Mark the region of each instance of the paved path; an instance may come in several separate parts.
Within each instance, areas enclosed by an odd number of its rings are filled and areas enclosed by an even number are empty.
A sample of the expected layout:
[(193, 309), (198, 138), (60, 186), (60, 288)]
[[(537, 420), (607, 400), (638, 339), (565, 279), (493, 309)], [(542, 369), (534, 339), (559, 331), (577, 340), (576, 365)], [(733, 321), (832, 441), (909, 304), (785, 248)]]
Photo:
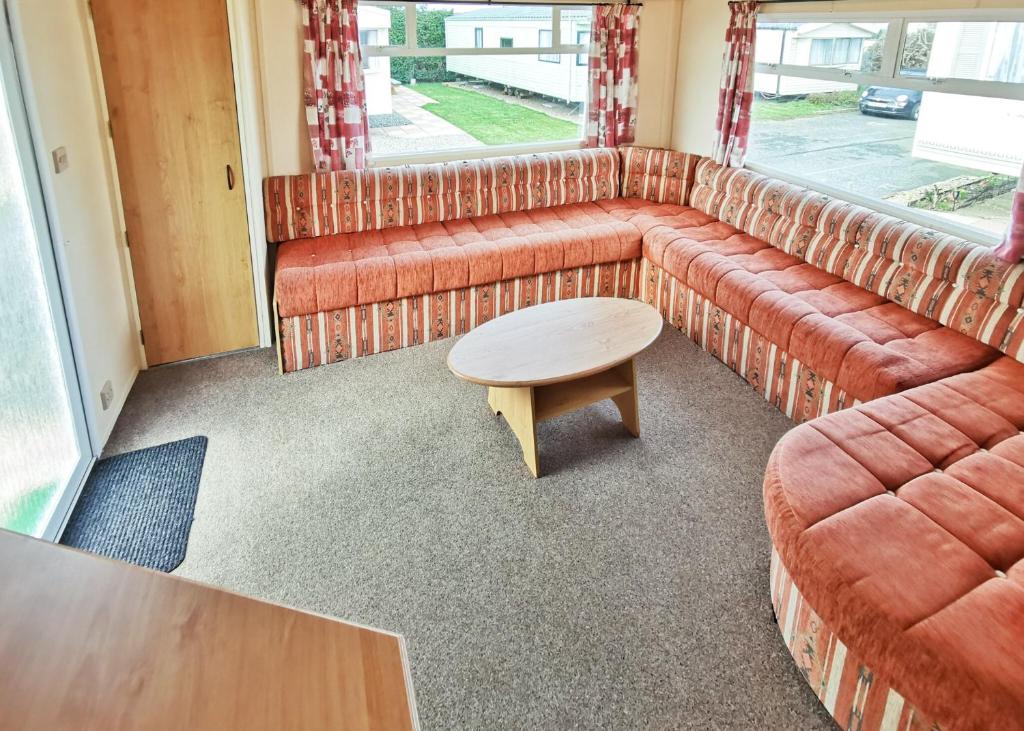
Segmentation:
[[(757, 121), (752, 125), (750, 161), (764, 164), (845, 190), (874, 197), (884, 197), (961, 175), (974, 175), (979, 171), (913, 157), (912, 152), (916, 121), (868, 116), (855, 112), (839, 112), (783, 121)], [(952, 219), (1000, 233), (1008, 220), (1010, 194), (947, 215)]]
[(912, 121), (868, 116), (855, 112), (843, 112), (783, 121), (756, 121), (751, 130), (751, 161), (760, 162), (861, 194), (886, 196), (961, 175), (977, 174), (974, 170), (912, 157), (911, 153), (916, 123)]
[(392, 98), (393, 112), (405, 118), (410, 124), (391, 127), (373, 128), (371, 134), (374, 155), (384, 155), (406, 153), (435, 152), (441, 150), (484, 147), (484, 144), (458, 127), (422, 108), (433, 100), (404, 85), (394, 87)]

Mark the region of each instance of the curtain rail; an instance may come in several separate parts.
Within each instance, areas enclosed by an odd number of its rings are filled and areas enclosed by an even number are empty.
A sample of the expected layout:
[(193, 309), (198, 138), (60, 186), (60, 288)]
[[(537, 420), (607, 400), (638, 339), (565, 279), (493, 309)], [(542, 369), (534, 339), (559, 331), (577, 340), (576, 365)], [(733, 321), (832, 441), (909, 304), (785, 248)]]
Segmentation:
[[(566, 2), (544, 2), (544, 0), (531, 0), (527, 2), (519, 2), (515, 0), (414, 0), (418, 4), (459, 4), (482, 5), (503, 5), (507, 6), (522, 5), (533, 5), (567, 7), (605, 6), (612, 5), (643, 6), (642, 0), (600, 0), (592, 2), (582, 2), (578, 3)], [(411, 0), (396, 0), (401, 2)]]
[[(561, 7), (580, 7), (620, 5), (642, 7), (645, 3), (641, 0), (599, 0), (592, 2), (544, 2), (544, 0), (530, 0), (526, 2), (515, 0), (380, 0), (384, 2), (408, 2), (413, 1), (417, 4), (455, 4), (484, 5), (503, 5), (507, 6), (522, 5), (526, 6), (535, 5)], [(819, 2), (822, 0), (787, 0), (793, 2)], [(762, 2), (779, 2), (785, 0), (762, 0)], [(304, 0), (294, 0), (301, 5)]]

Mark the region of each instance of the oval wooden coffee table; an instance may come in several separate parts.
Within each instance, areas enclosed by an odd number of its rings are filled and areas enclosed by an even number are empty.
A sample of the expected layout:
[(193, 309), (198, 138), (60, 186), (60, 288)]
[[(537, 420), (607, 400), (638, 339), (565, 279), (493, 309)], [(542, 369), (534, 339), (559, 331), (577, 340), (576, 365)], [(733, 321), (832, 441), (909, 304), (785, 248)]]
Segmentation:
[(502, 414), (522, 445), (525, 462), (535, 478), (540, 474), (536, 435), (536, 423), (606, 399), (613, 399), (629, 432), (639, 437), (639, 421), (634, 358), (659, 336), (663, 322), (657, 311), (642, 302), (617, 298), (581, 298), (536, 305), (497, 318), (468, 333), (452, 348), (447, 360), (450, 370), (461, 379), (488, 386), (488, 401), (495, 414)]

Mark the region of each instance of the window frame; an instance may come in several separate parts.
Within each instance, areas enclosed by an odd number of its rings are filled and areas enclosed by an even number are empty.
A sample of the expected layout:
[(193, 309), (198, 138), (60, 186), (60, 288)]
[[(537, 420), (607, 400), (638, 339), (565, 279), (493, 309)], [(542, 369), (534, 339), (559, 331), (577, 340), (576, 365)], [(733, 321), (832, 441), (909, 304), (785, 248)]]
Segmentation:
[[(863, 38), (839, 37), (837, 38), (817, 38), (811, 39), (810, 58), (808, 65), (814, 67), (833, 67), (859, 63), (863, 50)], [(824, 44), (828, 51), (828, 60), (822, 63), (814, 63), (815, 44)], [(837, 48), (841, 47), (839, 41), (846, 41), (846, 52), (842, 60), (837, 60), (836, 55)], [(855, 52), (851, 53), (855, 47)]]
[[(364, 71), (377, 70), (376, 64), (370, 62), (373, 60), (368, 56), (362, 55), (361, 60), (361, 67)], [(375, 28), (374, 29), (362, 30), (359, 31), (359, 41), (362, 47), (364, 33), (368, 39), (371, 33), (375, 39), (379, 36), (379, 30)]]
[(484, 48), (484, 27), (474, 27), (474, 48)]
[[(538, 62), (561, 64), (561, 56), (556, 53), (542, 53), (538, 55)], [(554, 34), (553, 29), (542, 29), (538, 29), (538, 47), (542, 48), (546, 47), (543, 41), (544, 34), (550, 34), (553, 40)]]
[(780, 12), (761, 12), (758, 17), (758, 23), (767, 22), (871, 22), (888, 24), (882, 51), (881, 68), (877, 73), (823, 66), (796, 65), (777, 62), (761, 62), (755, 64), (754, 71), (758, 73), (865, 85), (896, 87), (921, 91), (937, 91), (945, 93), (1008, 99), (1024, 101), (1024, 84), (1009, 82), (906, 76), (900, 74), (900, 60), (902, 59), (908, 24), (912, 22), (1024, 22), (1024, 11), (1013, 9), (994, 9), (990, 10), (937, 11), (873, 12), (868, 11), (821, 13)]
[[(580, 45), (587, 49), (585, 52), (576, 54), (576, 67), (585, 67), (589, 65), (589, 53), (590, 39), (592, 36), (592, 29), (590, 30), (576, 30), (576, 39), (577, 45)], [(587, 42), (583, 44), (581, 36), (587, 35)]]
[[(876, 72), (863, 72), (832, 67), (786, 64), (779, 62), (759, 62), (753, 67), (756, 73), (831, 81), (869, 86), (881, 86), (1024, 101), (1024, 83), (905, 76), (900, 74), (908, 24), (925, 22), (1024, 22), (1024, 9), (968, 9), (943, 11), (868, 11), (820, 13), (802, 13), (798, 11), (760, 12), (757, 23), (870, 22), (888, 24), (884, 41), (880, 70)], [(990, 247), (998, 245), (1001, 240), (1000, 235), (919, 210), (849, 191), (752, 160), (748, 157), (744, 166), (752, 171), (827, 194), (888, 215)]]
[[(380, 45), (368, 46), (362, 49), (364, 55), (372, 57), (432, 57), (456, 55), (539, 55), (543, 53), (563, 55), (583, 53), (588, 53), (587, 45), (563, 43), (561, 36), (561, 12), (567, 6), (542, 2), (528, 3), (535, 6), (552, 7), (552, 41), (550, 46), (500, 48), (450, 48), (446, 47), (430, 48), (419, 48), (417, 44), (416, 19), (417, 0), (362, 0), (366, 6), (387, 8), (392, 7), (404, 7), (406, 16), (406, 36), (405, 43), (401, 45)], [(496, 1), (495, 5), (514, 5), (517, 3)], [(581, 9), (593, 6), (581, 3)]]
[[(403, 45), (377, 45), (360, 48), (364, 58), (396, 57), (418, 57), (532, 55), (589, 55), (589, 44), (568, 44), (561, 41), (561, 20), (563, 5), (541, 2), (528, 4), (552, 8), (551, 45), (547, 47), (473, 48), (419, 48), (417, 37), (417, 7), (422, 0), (362, 0), (366, 6), (385, 8), (404, 7), (406, 35)], [(415, 163), (426, 163), (470, 159), (481, 159), (489, 157), (580, 149), (584, 147), (586, 133), (585, 123), (580, 125), (580, 137), (570, 140), (508, 145), (495, 145), (482, 148), (450, 148), (427, 152), (386, 155), (373, 155), (371, 163), (373, 167)], [(496, 0), (495, 5), (514, 5), (513, 0), (505, 3)], [(583, 3), (578, 8), (591, 8), (594, 6)], [(584, 103), (583, 120), (587, 118), (587, 109)]]

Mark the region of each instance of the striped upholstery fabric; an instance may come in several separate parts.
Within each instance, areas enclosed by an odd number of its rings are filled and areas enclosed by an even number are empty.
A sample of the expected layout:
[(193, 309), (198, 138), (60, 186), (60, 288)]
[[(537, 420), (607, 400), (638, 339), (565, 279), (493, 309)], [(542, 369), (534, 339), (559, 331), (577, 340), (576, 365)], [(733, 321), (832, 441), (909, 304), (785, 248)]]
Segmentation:
[(829, 713), (846, 728), (891, 730), (934, 731), (943, 728), (906, 699), (848, 647), (806, 601), (783, 564), (774, 545), (770, 561), (771, 600), (783, 638), (800, 672)]
[(667, 323), (679, 330), (697, 345), (718, 359), (742, 378), (766, 400), (798, 424), (860, 403), (857, 399), (793, 354), (727, 311), (718, 304), (683, 283), (645, 257), (642, 261), (639, 299), (659, 311)]
[[(766, 470), (763, 491), (765, 517), (772, 543), (792, 583), (789, 597), (775, 596), (780, 626), (791, 649), (814, 638), (790, 636), (800, 623), (792, 614), (811, 610), (828, 628), (811, 651), (832, 658), (824, 702), (841, 726), (862, 731), (907, 728), (882, 719), (897, 719), (901, 697), (934, 723), (909, 728), (1020, 730), (1024, 719), (1024, 508), (1024, 364), (1002, 356), (991, 365), (831, 414), (789, 431), (776, 445)], [(858, 673), (882, 694), (848, 710)], [(820, 676), (804, 675), (814, 687)], [(806, 602), (794, 602), (796, 587)], [(801, 668), (810, 659), (797, 656)]]
[(279, 246), (275, 275), (275, 295), (281, 316), (297, 315), (481, 285), (587, 265), (640, 258), (642, 237), (637, 228), (601, 208), (601, 203), (581, 203), (365, 232), (318, 237), (285, 242)]
[(594, 264), (416, 296), (410, 296), (306, 314), (278, 317), (281, 369), (288, 372), (394, 350), (461, 335), (498, 316), (540, 303), (583, 297), (612, 297), (635, 298), (639, 285), (640, 259), (635, 258), (611, 263)]
[(1024, 361), (1024, 308), (1024, 264), (1011, 265), (998, 260), (984, 247), (746, 170), (721, 167), (708, 158), (698, 163), (690, 205), (817, 267), (887, 299)]
[(615, 198), (618, 194), (619, 154), (615, 149), (588, 149), (575, 151), (353, 171), (270, 177), (264, 181), (265, 215), (268, 242), (277, 243), (295, 239), (382, 229)]
[(701, 158), (696, 155), (669, 150), (634, 146), (620, 148), (622, 159), (622, 176), (621, 195), (625, 198), (643, 198), (654, 202), (686, 205), (697, 165)]

